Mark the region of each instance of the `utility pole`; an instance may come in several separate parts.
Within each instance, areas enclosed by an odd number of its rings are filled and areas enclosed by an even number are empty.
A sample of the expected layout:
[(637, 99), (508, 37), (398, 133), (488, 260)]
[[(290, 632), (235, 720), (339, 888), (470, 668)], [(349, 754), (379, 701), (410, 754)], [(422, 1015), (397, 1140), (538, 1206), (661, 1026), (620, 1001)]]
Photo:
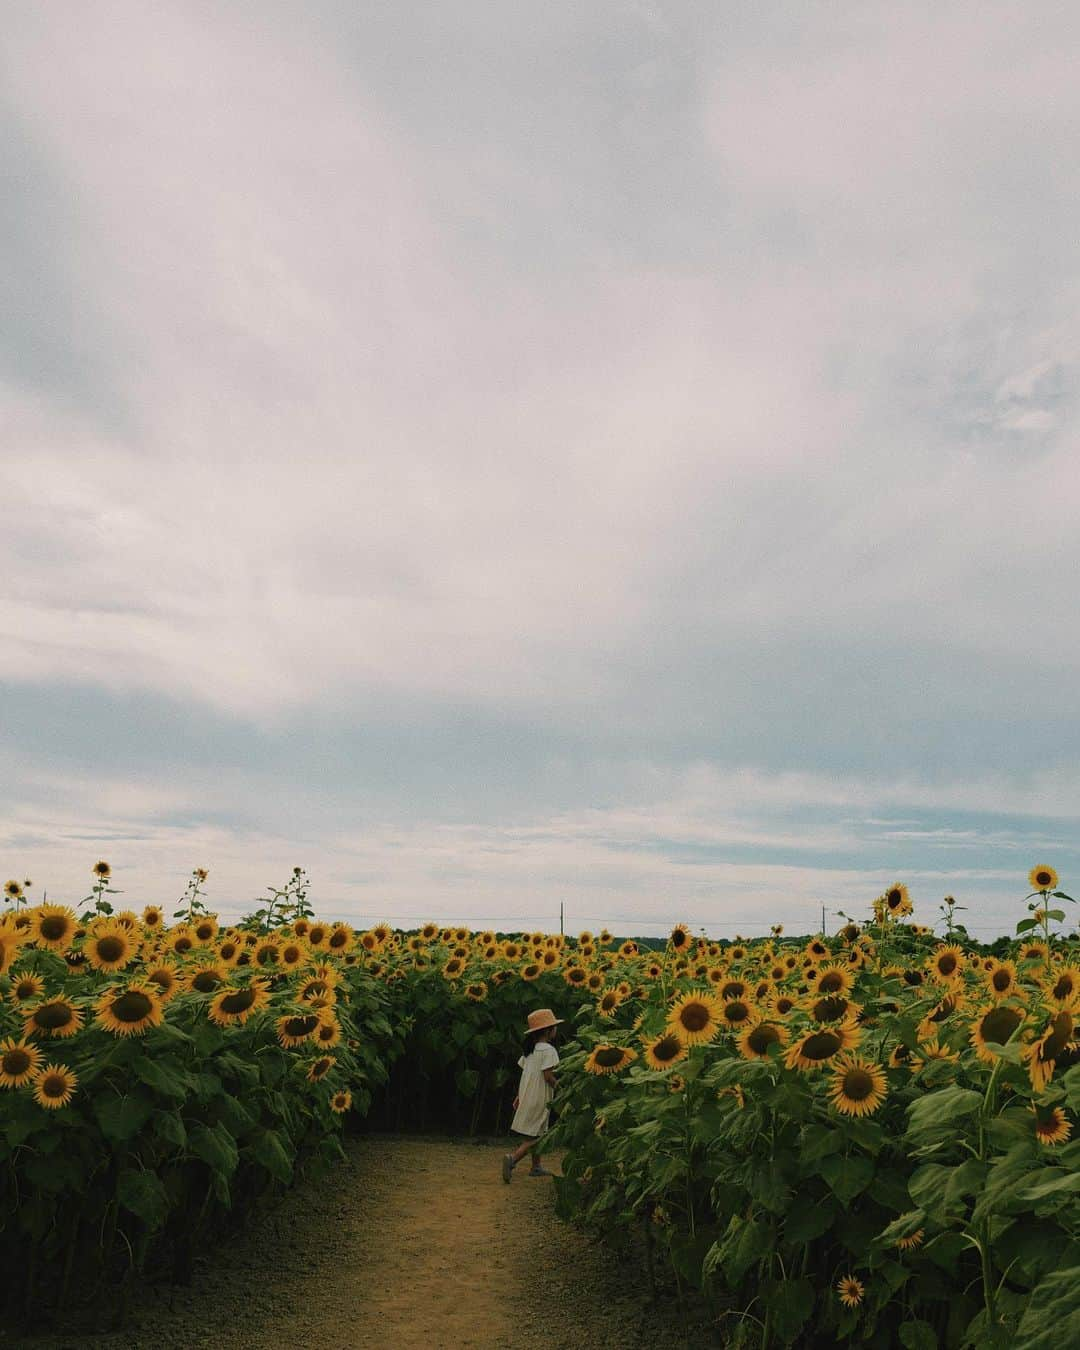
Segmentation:
[(821, 932), (823, 937), (826, 936), (826, 917), (825, 906), (823, 903), (822, 908), (822, 915)]
[(564, 935), (564, 902), (560, 902), (560, 935)]

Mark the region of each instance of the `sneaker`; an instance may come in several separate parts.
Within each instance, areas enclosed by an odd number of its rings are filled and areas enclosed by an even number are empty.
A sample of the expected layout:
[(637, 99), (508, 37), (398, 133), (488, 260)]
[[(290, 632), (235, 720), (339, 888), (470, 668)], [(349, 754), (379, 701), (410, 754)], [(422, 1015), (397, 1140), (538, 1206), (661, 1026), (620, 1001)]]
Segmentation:
[(505, 1183), (509, 1184), (511, 1181), (512, 1171), (515, 1164), (512, 1154), (503, 1155), (502, 1164), (502, 1178)]
[(555, 1175), (542, 1167), (540, 1168), (532, 1168), (528, 1173), (529, 1176), (538, 1177), (549, 1177)]

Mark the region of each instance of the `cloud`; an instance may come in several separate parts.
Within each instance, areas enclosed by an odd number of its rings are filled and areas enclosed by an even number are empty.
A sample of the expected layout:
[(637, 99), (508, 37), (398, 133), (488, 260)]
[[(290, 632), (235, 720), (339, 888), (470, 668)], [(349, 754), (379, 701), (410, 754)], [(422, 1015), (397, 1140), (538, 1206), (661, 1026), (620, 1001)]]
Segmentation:
[[(369, 13), (344, 4), (217, 9), (108, 3), (90, 21), (41, 7), (12, 18), (5, 46), (0, 151), (14, 168), (5, 221), (14, 297), (0, 317), (2, 400), (0, 666), (27, 782), (84, 773), (82, 739), (63, 709), (137, 726), (94, 821), (138, 821), (126, 783), (146, 791), (161, 848), (187, 849), (153, 783), (168, 770), (203, 799), (203, 827), (271, 849), (268, 821), (307, 819), (328, 804), (409, 833), (455, 809), (459, 857), (523, 819), (561, 841), (557, 849), (515, 833), (539, 894), (581, 868), (644, 893), (654, 862), (719, 883), (727, 862), (678, 859), (679, 847), (756, 850), (763, 867), (801, 847), (800, 868), (864, 867), (868, 812), (920, 808), (912, 831), (884, 831), (877, 846), (972, 849), (994, 831), (953, 817), (1055, 815), (1074, 788), (1080, 631), (1069, 587), (1075, 574), (1077, 335), (1071, 149), (1080, 103), (1068, 59), (1076, 16), (1011, 11), (990, 27), (981, 8), (866, 7), (853, 24), (786, 5), (694, 12), (668, 4), (562, 9), (401, 6)], [(417, 861), (410, 893), (433, 896), (452, 881)], [(314, 827), (309, 836), (344, 859), (342, 839)], [(389, 851), (354, 865), (385, 877)], [(491, 887), (533, 885), (505, 870)]]

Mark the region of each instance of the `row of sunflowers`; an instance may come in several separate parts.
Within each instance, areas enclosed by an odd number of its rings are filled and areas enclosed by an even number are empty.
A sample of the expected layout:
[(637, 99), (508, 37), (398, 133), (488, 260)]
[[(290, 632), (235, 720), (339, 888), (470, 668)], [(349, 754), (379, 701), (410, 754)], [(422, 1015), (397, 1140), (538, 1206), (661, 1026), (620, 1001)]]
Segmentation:
[(225, 927), (200, 901), (201, 869), (171, 926), (161, 907), (113, 911), (108, 864), (99, 863), (89, 909), (30, 903), (27, 884), (10, 882), (0, 926), (0, 1146), (4, 1188), (0, 1238), (11, 1260), (30, 1242), (37, 1256), (14, 1300), (44, 1287), (62, 1303), (85, 1246), (114, 1274), (169, 1262), (181, 1273), (194, 1245), (315, 1159), (333, 1156), (345, 1116), (393, 1129), (505, 1130), (527, 1011), (546, 1004), (568, 1021), (555, 1141), (567, 1150), (558, 1199), (563, 1214), (597, 1225), (611, 1242), (645, 1240), (651, 1269), (703, 1294), (720, 1320), (725, 1345), (857, 1340), (922, 1347), (1027, 1335), (1033, 1319), (1076, 1314), (1061, 1274), (1079, 1266), (1074, 1127), (1080, 1096), (1073, 1021), (1080, 990), (1072, 945), (1052, 933), (1064, 917), (1053, 870), (1033, 870), (1034, 899), (1009, 950), (977, 948), (949, 918), (946, 941), (910, 921), (911, 899), (899, 883), (875, 900), (868, 923), (849, 921), (835, 937), (709, 942), (677, 924), (660, 950), (600, 934), (502, 934), (429, 924), (412, 933), (318, 921), (297, 885), (244, 921)]
[(905, 887), (896, 884), (874, 903), (872, 920), (795, 948), (778, 937), (717, 949), (675, 927), (663, 958), (648, 964), (660, 973), (629, 991), (609, 988), (578, 1020), (554, 1140), (567, 1150), (558, 1198), (562, 1214), (592, 1223), (615, 1241), (643, 1233), (652, 1266), (661, 1260), (681, 1284), (703, 1292), (720, 1322), (724, 1344), (754, 1346), (859, 1342), (919, 1350), (966, 1345), (1029, 1347), (1061, 1344), (1060, 1331), (1080, 1318), (1080, 1142), (1071, 1140), (1080, 1103), (1080, 968), (1076, 941), (1056, 938), (1056, 873), (1040, 866), (1029, 877), (1036, 890), (1015, 942), (998, 957), (967, 942), (961, 929), (942, 942), (902, 920), (912, 907)]

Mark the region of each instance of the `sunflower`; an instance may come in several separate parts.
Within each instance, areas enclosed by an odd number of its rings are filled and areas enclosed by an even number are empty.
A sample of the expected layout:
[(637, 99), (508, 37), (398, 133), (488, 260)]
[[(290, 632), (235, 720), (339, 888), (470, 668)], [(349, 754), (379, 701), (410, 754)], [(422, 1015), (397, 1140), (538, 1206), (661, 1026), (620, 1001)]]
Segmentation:
[[(933, 1061), (945, 1061), (955, 1063), (959, 1063), (960, 1057), (958, 1052), (946, 1046), (941, 1045), (936, 1036), (920, 1042), (918, 1053), (910, 1055), (909, 1066), (913, 1073), (917, 1073)], [(896, 1067), (890, 1056), (889, 1067)]]
[(102, 880), (107, 879), (111, 876), (111, 867), (109, 863), (100, 859), (94, 865), (92, 869), (92, 874)]
[(722, 999), (735, 998), (743, 998), (749, 993), (749, 987), (745, 981), (734, 979), (725, 979), (719, 988), (719, 994)]
[(583, 1065), (584, 1070), (597, 1076), (614, 1073), (628, 1066), (637, 1056), (637, 1052), (627, 1047), (601, 1043), (594, 1049)]
[(37, 1104), (47, 1109), (60, 1109), (70, 1102), (78, 1082), (77, 1076), (64, 1064), (50, 1064), (39, 1070), (33, 1080), (34, 1085), (33, 1096)]
[(553, 949), (549, 949), (544, 951), (540, 959), (541, 965), (546, 969), (551, 969), (561, 963), (561, 956), (559, 952)]
[(488, 987), (485, 982), (480, 981), (468, 984), (465, 989), (465, 996), (470, 1002), (479, 1003), (487, 999)]
[(283, 1048), (293, 1048), (310, 1040), (322, 1021), (319, 1011), (314, 1011), (304, 1014), (289, 1014), (279, 1017), (275, 1023), (278, 1040)]
[(164, 925), (164, 917), (162, 909), (158, 906), (154, 905), (149, 905), (144, 908), (142, 916), (142, 922), (145, 927), (151, 929), (161, 929)]
[(160, 1025), (163, 1007), (156, 985), (145, 982), (135, 982), (124, 988), (114, 988), (107, 991), (100, 997), (96, 1006), (96, 1022), (114, 1035), (122, 1037), (144, 1034), (150, 1027)]
[(871, 1115), (879, 1108), (887, 1093), (885, 1072), (878, 1063), (853, 1055), (844, 1055), (837, 1058), (832, 1064), (832, 1081), (828, 1094), (832, 1105), (841, 1114), (853, 1116)]
[(323, 1055), (309, 1063), (305, 1077), (312, 1082), (318, 1082), (330, 1073), (336, 1062), (332, 1055)]
[(329, 926), (323, 923), (313, 923), (305, 935), (312, 949), (324, 949), (330, 932)]
[(217, 992), (211, 1001), (208, 1011), (209, 1019), (222, 1027), (232, 1024), (241, 1025), (255, 1012), (264, 1007), (269, 1000), (269, 995), (263, 983), (257, 980), (245, 988), (228, 987)]
[(625, 997), (617, 987), (606, 989), (596, 1004), (598, 1014), (607, 1019), (613, 1018), (619, 1006), (624, 1001)]
[(195, 945), (194, 937), (189, 926), (185, 924), (179, 924), (169, 932), (166, 941), (166, 946), (170, 951), (179, 956), (185, 955), (193, 949)]
[(908, 1251), (917, 1249), (921, 1246), (925, 1238), (925, 1229), (921, 1228), (912, 1233), (902, 1238), (897, 1239), (894, 1245), (899, 1251)]
[(861, 1031), (853, 1021), (846, 1021), (809, 1032), (787, 1050), (784, 1061), (787, 1068), (808, 1071), (818, 1068), (830, 1062), (840, 1053), (855, 1048), (861, 1038)]
[(1028, 873), (1028, 882), (1033, 892), (1040, 891), (1045, 893), (1056, 889), (1059, 881), (1058, 875), (1052, 867), (1044, 866), (1037, 866)]
[(206, 945), (214, 941), (218, 934), (219, 926), (214, 916), (208, 915), (195, 920), (191, 925), (191, 933), (197, 945)]
[(767, 1006), (767, 1010), (770, 1016), (774, 1017), (785, 1018), (798, 1007), (797, 1000), (789, 993), (780, 992), (773, 997)]
[(815, 938), (808, 943), (805, 949), (805, 955), (815, 964), (827, 958), (830, 954), (828, 946), (820, 938)]
[(1046, 996), (1054, 1003), (1059, 1006), (1070, 1006), (1080, 994), (1080, 970), (1071, 965), (1066, 965), (1057, 972), (1052, 981), (1048, 980), (1043, 986)]
[(329, 1101), (330, 1109), (337, 1114), (343, 1114), (349, 1110), (352, 1104), (352, 1096), (350, 1090), (339, 1090), (332, 1094)]
[(920, 1039), (924, 1039), (937, 1035), (937, 1029), (959, 1008), (963, 1008), (965, 1001), (964, 994), (958, 990), (957, 992), (946, 994), (922, 1020), (917, 1028), (917, 1034)]
[(767, 1059), (772, 1046), (784, 1047), (789, 1043), (790, 1035), (786, 1027), (778, 1023), (769, 1021), (761, 1021), (745, 1028), (737, 1041), (737, 1045), (740, 1055), (747, 1059)]
[(684, 1059), (688, 1053), (688, 1047), (673, 1031), (667, 1031), (652, 1039), (642, 1041), (645, 1061), (651, 1069), (661, 1071)]
[(604, 946), (610, 944), (613, 939), (613, 935), (605, 928), (600, 931), (597, 941), (600, 946)]
[(275, 967), (280, 963), (281, 945), (276, 939), (268, 938), (258, 944), (253, 953), (255, 964), (264, 969)]
[(169, 961), (162, 961), (156, 964), (148, 965), (144, 974), (145, 981), (155, 986), (157, 990), (159, 999), (163, 1005), (167, 1003), (181, 990), (183, 983), (178, 968)]
[(73, 1037), (83, 1026), (83, 1013), (66, 998), (62, 996), (57, 996), (51, 999), (36, 1005), (24, 1013), (24, 1036), (41, 1035), (57, 1038)]
[(4, 888), (4, 894), (11, 900), (18, 900), (22, 898), (24, 893), (23, 887), (18, 880), (12, 879), (6, 882)]
[(39, 1070), (43, 1056), (41, 1050), (34, 1044), (9, 1038), (0, 1043), (0, 1087), (9, 1088), (20, 1087), (33, 1080)]
[(314, 1043), (324, 1049), (330, 1049), (339, 1044), (342, 1038), (341, 1026), (330, 1010), (324, 1008), (321, 1012), (320, 1024), (312, 1035), (312, 1039)]
[[(375, 936), (381, 945), (385, 945), (390, 938), (393, 932), (391, 925), (387, 922), (381, 921), (370, 930)], [(342, 924), (335, 924), (335, 928), (339, 927), (344, 927), (348, 928), (348, 925)]]
[(1020, 950), (1018, 959), (1022, 962), (1038, 960), (1044, 962), (1048, 962), (1050, 957), (1050, 950), (1045, 942), (1032, 942), (1024, 945)]
[(67, 906), (43, 904), (35, 909), (30, 931), (30, 938), (38, 947), (59, 952), (70, 946), (78, 925), (75, 913)]
[(985, 977), (985, 983), (991, 997), (996, 1002), (1002, 1001), (1018, 992), (1016, 964), (1010, 960), (999, 962)]
[(523, 966), (520, 973), (522, 978), (527, 981), (532, 981), (538, 978), (543, 971), (543, 966), (536, 962), (532, 962)]
[(723, 1024), (721, 1019), (723, 1004), (717, 996), (709, 993), (697, 993), (692, 991), (683, 995), (672, 1004), (667, 1019), (667, 1026), (688, 1045), (707, 1042), (713, 1039)]
[(758, 1016), (752, 1003), (747, 999), (739, 997), (730, 997), (723, 1000), (720, 1011), (721, 1023), (725, 1030), (737, 1031), (752, 1025), (757, 1021)]
[(1033, 1091), (1042, 1092), (1052, 1077), (1056, 1062), (1063, 1053), (1074, 1045), (1075, 1022), (1072, 1012), (1061, 1008), (1052, 1018), (1043, 1035), (1024, 1049), (1023, 1056), (1028, 1062), (1029, 1076)]
[(441, 972), (443, 977), (448, 980), (452, 980), (460, 978), (465, 968), (465, 962), (461, 957), (451, 956), (444, 965)]
[(223, 983), (227, 976), (227, 968), (224, 964), (213, 962), (199, 965), (184, 973), (184, 983), (186, 988), (195, 993), (207, 994), (211, 993)]
[(17, 1005), (31, 1001), (41, 997), (45, 990), (45, 985), (40, 977), (30, 972), (26, 972), (12, 977), (12, 984), (10, 995), (11, 1001)]
[(1070, 1139), (1072, 1126), (1061, 1107), (1043, 1108), (1039, 1109), (1034, 1106), (1032, 1108), (1036, 1115), (1035, 1128), (1035, 1136), (1039, 1143), (1052, 1146)]
[(843, 996), (847, 994), (852, 990), (854, 983), (854, 978), (851, 971), (839, 966), (830, 964), (818, 966), (815, 978), (815, 991), (820, 996), (836, 995)]
[(895, 918), (912, 913), (913, 907), (907, 888), (904, 884), (897, 882), (883, 893), (881, 898), (883, 902), (885, 911), (891, 916)]
[(845, 1307), (852, 1308), (858, 1307), (862, 1302), (865, 1295), (865, 1287), (859, 1280), (852, 1275), (849, 1274), (840, 1278), (836, 1286), (836, 1291), (840, 1301)]
[(687, 924), (679, 923), (672, 930), (668, 940), (669, 946), (675, 951), (680, 951), (687, 947), (690, 942), (689, 930)]
[(861, 1006), (842, 996), (832, 995), (811, 1000), (807, 1008), (813, 1020), (821, 1024), (848, 1020), (862, 1012)]
[(568, 965), (563, 972), (563, 977), (566, 983), (572, 987), (585, 985), (588, 978), (588, 973), (584, 968), (574, 965)]
[(940, 982), (951, 983), (960, 978), (965, 964), (965, 957), (960, 945), (953, 944), (939, 947), (928, 960), (927, 967), (932, 977)]
[(1001, 1046), (1007, 1043), (1023, 1022), (1023, 1014), (1014, 1007), (1000, 1004), (988, 1006), (980, 1010), (972, 1027), (970, 1042), (974, 1047), (978, 1058), (984, 1062), (993, 1064), (996, 1056), (989, 1048), (990, 1043)]
[(136, 956), (135, 944), (130, 934), (122, 926), (110, 924), (97, 929), (84, 940), (82, 950), (92, 968), (103, 973), (110, 973), (123, 968)]

